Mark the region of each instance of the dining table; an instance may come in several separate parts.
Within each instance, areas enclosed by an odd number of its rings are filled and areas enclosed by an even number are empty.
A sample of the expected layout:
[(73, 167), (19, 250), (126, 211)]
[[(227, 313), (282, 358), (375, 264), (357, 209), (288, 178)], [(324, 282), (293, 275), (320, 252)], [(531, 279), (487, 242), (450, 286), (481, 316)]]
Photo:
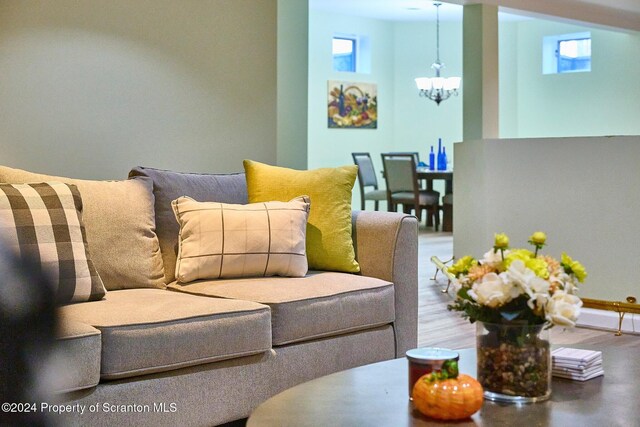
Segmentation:
[(433, 190), (433, 180), (445, 180), (445, 194), (453, 194), (453, 170), (431, 170), (427, 167), (420, 167), (420, 166), (416, 168), (418, 180), (422, 180), (426, 182), (426, 190)]

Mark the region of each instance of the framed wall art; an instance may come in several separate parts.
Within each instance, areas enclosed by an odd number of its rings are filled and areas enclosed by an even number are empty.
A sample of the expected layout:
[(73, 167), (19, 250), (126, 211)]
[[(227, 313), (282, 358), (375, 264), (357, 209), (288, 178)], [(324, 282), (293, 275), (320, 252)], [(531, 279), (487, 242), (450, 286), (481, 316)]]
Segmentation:
[(329, 81), (328, 82), (328, 128), (351, 129), (377, 129), (377, 85), (372, 83), (358, 83), (342, 81)]

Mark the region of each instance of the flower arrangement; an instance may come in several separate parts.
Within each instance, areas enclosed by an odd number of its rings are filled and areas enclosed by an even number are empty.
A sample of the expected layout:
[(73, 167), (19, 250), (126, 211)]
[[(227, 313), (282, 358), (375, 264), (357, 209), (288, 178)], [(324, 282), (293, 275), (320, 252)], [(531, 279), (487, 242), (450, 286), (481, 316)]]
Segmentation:
[(453, 284), (456, 291), (456, 299), (447, 309), (463, 312), (463, 316), (472, 322), (479, 321), (487, 323), (513, 323), (551, 327), (555, 325), (574, 327), (583, 302), (575, 294), (578, 288), (578, 283), (583, 283), (587, 274), (582, 264), (563, 253), (560, 261), (539, 253), (546, 243), (546, 235), (542, 232), (535, 232), (528, 240), (535, 250), (509, 249), (509, 238), (503, 233), (495, 235), (494, 247), (478, 260), (466, 255), (447, 269), (455, 277)]

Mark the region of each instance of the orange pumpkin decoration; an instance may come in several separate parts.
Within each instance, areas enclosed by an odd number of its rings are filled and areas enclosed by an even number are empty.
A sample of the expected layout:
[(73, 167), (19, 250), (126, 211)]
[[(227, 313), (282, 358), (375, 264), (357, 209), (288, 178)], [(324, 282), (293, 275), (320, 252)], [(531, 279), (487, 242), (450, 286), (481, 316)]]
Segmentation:
[(433, 372), (423, 376), (415, 383), (412, 395), (414, 405), (420, 412), (429, 417), (444, 420), (455, 420), (467, 418), (479, 410), (484, 400), (482, 387), (478, 381), (468, 375), (462, 374), (458, 375), (457, 364), (454, 360), (451, 364), (445, 363), (442, 371)]

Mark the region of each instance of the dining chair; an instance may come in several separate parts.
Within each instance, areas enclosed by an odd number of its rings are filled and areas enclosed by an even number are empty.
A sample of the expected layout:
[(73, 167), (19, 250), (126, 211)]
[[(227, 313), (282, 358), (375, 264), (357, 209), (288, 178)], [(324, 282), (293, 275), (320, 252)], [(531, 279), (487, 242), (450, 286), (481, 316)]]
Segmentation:
[[(415, 151), (416, 152), (412, 152), (406, 151), (408, 152), (389, 152), (385, 154), (399, 155), (403, 155), (408, 154), (414, 156), (416, 164), (416, 165), (420, 166), (420, 157), (419, 152)], [(419, 181), (420, 190), (425, 188), (425, 183), (420, 180)], [(430, 223), (427, 225), (431, 225)]]
[(437, 231), (440, 223), (439, 216), (439, 200), (440, 196), (439, 192), (432, 190), (421, 190), (416, 172), (417, 166), (415, 156), (411, 154), (381, 153), (385, 173), (384, 174), (387, 187), (387, 202), (389, 211), (396, 211), (398, 205), (403, 205), (403, 211), (408, 214), (411, 209), (415, 209), (415, 214), (419, 221), (421, 220), (421, 214), (423, 209), (427, 210), (428, 218), (433, 218), (434, 229)]
[[(352, 154), (354, 162), (358, 167), (358, 177), (361, 199), (361, 209), (365, 211), (365, 201), (370, 200), (374, 201), (374, 209), (379, 211), (379, 201), (387, 200), (387, 195), (386, 190), (382, 190), (378, 189), (378, 184), (376, 174), (369, 152), (357, 152)], [(367, 191), (364, 187), (373, 187), (373, 189)]]

